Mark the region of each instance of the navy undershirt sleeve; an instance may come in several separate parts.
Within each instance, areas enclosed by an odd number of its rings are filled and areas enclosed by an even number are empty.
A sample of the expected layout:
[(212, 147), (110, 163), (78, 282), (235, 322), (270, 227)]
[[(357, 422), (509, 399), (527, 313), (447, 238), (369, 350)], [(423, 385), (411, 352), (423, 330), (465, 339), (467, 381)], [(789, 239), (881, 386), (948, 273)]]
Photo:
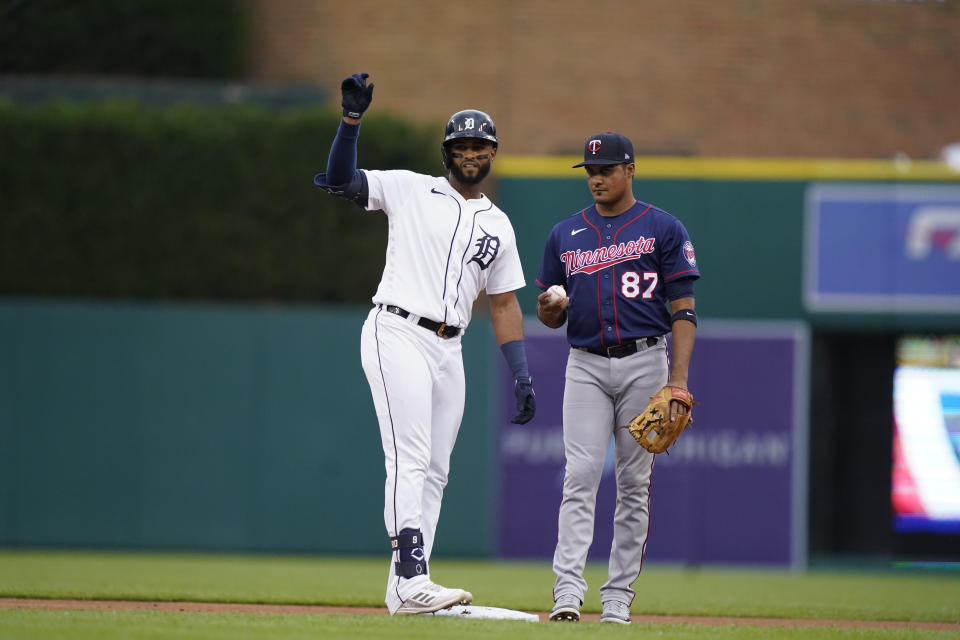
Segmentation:
[(682, 278), (675, 280), (666, 282), (665, 287), (666, 298), (671, 301), (687, 297), (694, 297), (694, 284), (695, 278)]
[(335, 185), (342, 185), (351, 182), (358, 171), (357, 166), (357, 143), (360, 125), (349, 124), (341, 120), (338, 131), (331, 146), (328, 160), (326, 173), (328, 184)]
[(317, 174), (314, 178), (314, 184), (331, 194), (351, 201), (362, 207), (366, 205), (368, 198), (368, 185), (365, 173), (356, 168), (357, 156), (357, 141), (359, 133), (360, 125), (349, 124), (341, 120), (340, 126), (332, 144), (328, 158), (327, 172)]
[(504, 343), (500, 348), (515, 378), (524, 377), (529, 377), (529, 371), (526, 357), (524, 341), (522, 339)]

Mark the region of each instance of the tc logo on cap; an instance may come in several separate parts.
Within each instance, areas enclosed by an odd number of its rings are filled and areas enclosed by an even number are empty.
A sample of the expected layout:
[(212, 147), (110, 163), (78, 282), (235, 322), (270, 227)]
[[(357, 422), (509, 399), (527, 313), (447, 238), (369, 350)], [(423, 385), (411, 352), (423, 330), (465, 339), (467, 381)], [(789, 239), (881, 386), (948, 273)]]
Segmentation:
[(587, 146), (591, 153), (595, 155), (601, 146), (601, 140), (597, 139), (594, 139), (589, 141)]

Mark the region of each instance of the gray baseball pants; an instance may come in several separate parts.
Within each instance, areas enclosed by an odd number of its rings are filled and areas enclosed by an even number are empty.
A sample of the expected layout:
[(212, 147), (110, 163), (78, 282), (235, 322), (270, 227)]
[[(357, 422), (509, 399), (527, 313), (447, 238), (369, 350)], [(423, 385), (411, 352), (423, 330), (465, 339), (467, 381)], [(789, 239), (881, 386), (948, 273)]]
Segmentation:
[(582, 602), (587, 589), (583, 574), (588, 551), (593, 538), (596, 498), (610, 437), (614, 437), (617, 496), (612, 547), (609, 560), (609, 579), (600, 589), (602, 601), (614, 600), (631, 604), (635, 595), (631, 585), (639, 575), (648, 532), (649, 516), (649, 490), (654, 456), (640, 447), (624, 426), (646, 408), (650, 397), (667, 383), (668, 367), (665, 340), (661, 338), (657, 344), (623, 358), (608, 358), (571, 348), (567, 366), (563, 406), (563, 425), (566, 462), (562, 500), (559, 512), (558, 539), (553, 564), (555, 574), (554, 599), (566, 594), (576, 595)]

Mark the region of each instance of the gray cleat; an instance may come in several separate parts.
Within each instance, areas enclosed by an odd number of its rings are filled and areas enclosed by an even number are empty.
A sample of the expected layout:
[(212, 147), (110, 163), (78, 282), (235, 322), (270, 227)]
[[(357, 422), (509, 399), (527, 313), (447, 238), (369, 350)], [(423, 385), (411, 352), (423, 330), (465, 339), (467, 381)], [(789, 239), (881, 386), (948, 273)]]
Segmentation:
[(579, 598), (572, 594), (563, 594), (558, 597), (550, 614), (550, 621), (563, 621), (580, 622), (580, 606), (581, 602)]
[(629, 605), (619, 601), (608, 601), (603, 603), (603, 610), (601, 618), (601, 622), (608, 622), (620, 624), (631, 624)]

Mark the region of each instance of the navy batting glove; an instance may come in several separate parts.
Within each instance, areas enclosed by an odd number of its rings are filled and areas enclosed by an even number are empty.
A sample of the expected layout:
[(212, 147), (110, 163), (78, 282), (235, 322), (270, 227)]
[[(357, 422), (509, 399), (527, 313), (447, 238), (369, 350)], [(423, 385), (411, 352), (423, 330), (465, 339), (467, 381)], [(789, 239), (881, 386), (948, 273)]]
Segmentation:
[(521, 376), (516, 379), (514, 392), (517, 402), (517, 408), (519, 412), (515, 417), (511, 419), (511, 423), (523, 425), (533, 419), (536, 409), (535, 395), (532, 384), (532, 378), (528, 376)]
[(369, 76), (368, 72), (359, 74), (353, 74), (349, 77), (343, 80), (341, 87), (342, 98), (343, 116), (354, 118), (360, 118), (367, 109), (371, 103), (374, 83), (367, 84), (366, 80)]

